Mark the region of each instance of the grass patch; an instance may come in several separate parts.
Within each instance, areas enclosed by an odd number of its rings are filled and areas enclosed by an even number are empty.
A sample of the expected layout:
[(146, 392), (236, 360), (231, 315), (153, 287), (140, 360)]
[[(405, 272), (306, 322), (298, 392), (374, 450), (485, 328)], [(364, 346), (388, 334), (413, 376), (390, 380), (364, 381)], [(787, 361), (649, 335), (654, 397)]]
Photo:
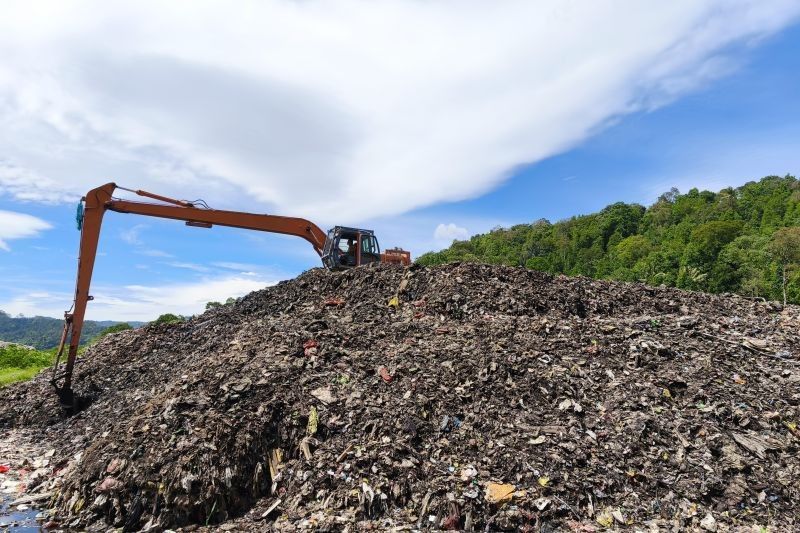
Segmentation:
[(54, 350), (43, 351), (27, 349), (14, 345), (11, 345), (0, 348), (0, 387), (16, 382), (28, 380), (35, 376), (41, 370), (52, 365), (54, 354)]
[(3, 387), (9, 384), (21, 381), (25, 381), (31, 379), (41, 371), (42, 367), (33, 367), (31, 368), (16, 368), (0, 369), (0, 387)]
[[(14, 382), (29, 380), (45, 368), (51, 367), (54, 361), (57, 348), (45, 350), (28, 349), (14, 344), (0, 348), (0, 388)], [(128, 323), (121, 323), (110, 327), (89, 341), (86, 345), (79, 347), (77, 356), (80, 357), (86, 348), (95, 343), (107, 335), (121, 331), (133, 329)], [(69, 347), (67, 346), (61, 362), (65, 361)], [(183, 319), (170, 314), (167, 318), (174, 317), (181, 321)]]

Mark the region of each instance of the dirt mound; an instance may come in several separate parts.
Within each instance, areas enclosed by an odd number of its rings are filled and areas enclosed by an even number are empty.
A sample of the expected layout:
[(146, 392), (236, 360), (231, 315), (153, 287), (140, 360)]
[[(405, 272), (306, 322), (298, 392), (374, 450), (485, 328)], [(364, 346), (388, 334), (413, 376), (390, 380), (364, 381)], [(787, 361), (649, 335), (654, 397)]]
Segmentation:
[(69, 420), (58, 420), (58, 408), (44, 377), (0, 391), (0, 425), (35, 429), (59, 450), (57, 509), (63, 524), (75, 527), (105, 523), (130, 530), (224, 523), (224, 529), (343, 529), (404, 527), (440, 529), (609, 528), (638, 524), (714, 529), (739, 524), (768, 524), (787, 529), (798, 528), (800, 394), (798, 309), (731, 296), (725, 297), (629, 284), (550, 276), (525, 269), (463, 264), (431, 268), (364, 267), (339, 274), (316, 270), (180, 324), (155, 326), (113, 335), (89, 350), (79, 365), (76, 391), (94, 399), (87, 409)]

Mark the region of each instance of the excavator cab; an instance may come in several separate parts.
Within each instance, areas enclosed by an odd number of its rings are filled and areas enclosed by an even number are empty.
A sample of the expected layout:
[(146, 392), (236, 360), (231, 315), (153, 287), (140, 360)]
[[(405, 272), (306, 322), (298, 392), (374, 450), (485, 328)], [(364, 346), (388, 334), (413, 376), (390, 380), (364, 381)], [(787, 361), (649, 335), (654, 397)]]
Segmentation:
[(381, 261), (381, 254), (379, 244), (372, 230), (336, 226), (328, 231), (323, 249), (322, 260), (324, 265), (331, 270), (341, 270)]

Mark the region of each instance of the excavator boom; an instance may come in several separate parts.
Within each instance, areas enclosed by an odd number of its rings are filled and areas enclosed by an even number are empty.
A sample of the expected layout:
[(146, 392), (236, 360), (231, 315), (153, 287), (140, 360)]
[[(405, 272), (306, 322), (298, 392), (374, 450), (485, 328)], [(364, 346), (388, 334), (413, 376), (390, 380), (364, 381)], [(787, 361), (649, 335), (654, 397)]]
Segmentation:
[[(351, 256), (338, 247), (341, 229), (337, 227), (327, 234), (314, 223), (301, 218), (210, 209), (204, 203), (178, 200), (140, 190), (125, 189), (113, 183), (109, 183), (88, 192), (84, 198), (83, 211), (79, 218), (79, 226), (81, 230), (80, 249), (74, 301), (72, 308), (65, 313), (65, 322), (51, 380), (63, 405), (69, 410), (74, 410), (76, 402), (72, 389), (72, 378), (87, 306), (92, 297), (89, 293), (103, 217), (106, 211), (110, 211), (186, 221), (186, 225), (209, 228), (215, 225), (291, 235), (305, 239), (324, 260), (325, 267), (336, 269), (360, 265), (372, 260), (407, 264), (411, 261), (407, 251), (397, 250), (381, 255), (371, 231), (344, 228), (352, 232), (341, 235), (353, 235), (348, 241), (354, 251)], [(119, 199), (112, 197), (116, 189), (125, 190), (162, 203), (150, 203)], [(66, 349), (67, 355), (63, 371), (59, 373), (59, 364)], [(348, 263), (347, 257), (354, 258)]]

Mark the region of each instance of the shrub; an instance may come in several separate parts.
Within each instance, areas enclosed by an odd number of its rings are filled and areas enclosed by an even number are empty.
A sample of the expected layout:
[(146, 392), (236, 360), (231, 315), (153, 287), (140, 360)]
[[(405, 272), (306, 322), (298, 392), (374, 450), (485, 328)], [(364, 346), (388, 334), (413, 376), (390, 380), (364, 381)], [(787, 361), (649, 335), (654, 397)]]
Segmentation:
[(182, 317), (171, 313), (167, 313), (161, 315), (150, 324), (168, 324), (181, 322), (185, 319)]
[(0, 348), (0, 386), (4, 386), (11, 383), (30, 379), (34, 376), (42, 369), (51, 366), (54, 356), (54, 350), (46, 351), (41, 351), (27, 348), (17, 345), (9, 345), (4, 347)]

